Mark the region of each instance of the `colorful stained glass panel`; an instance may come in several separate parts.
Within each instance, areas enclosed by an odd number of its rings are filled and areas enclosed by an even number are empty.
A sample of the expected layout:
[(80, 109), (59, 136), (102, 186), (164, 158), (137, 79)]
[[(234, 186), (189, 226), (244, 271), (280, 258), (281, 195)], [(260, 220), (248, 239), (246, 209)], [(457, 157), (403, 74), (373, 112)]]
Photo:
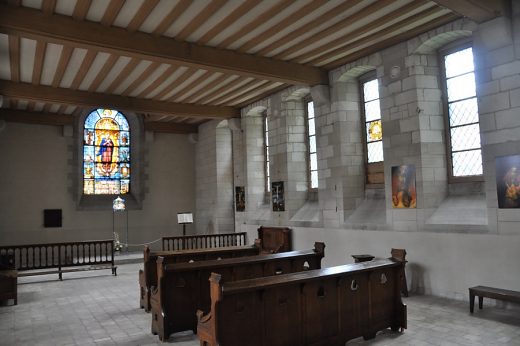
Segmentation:
[(84, 126), (84, 147), (83, 151), (84, 159), (83, 173), (84, 175), (84, 194), (123, 194), (130, 192), (130, 174), (131, 170), (130, 161), (130, 134), (128, 122), (124, 115), (115, 110), (102, 109), (98, 109), (87, 116)]
[(382, 140), (382, 127), (381, 120), (377, 120), (375, 121), (369, 122), (366, 124), (367, 134), (367, 141), (370, 142)]

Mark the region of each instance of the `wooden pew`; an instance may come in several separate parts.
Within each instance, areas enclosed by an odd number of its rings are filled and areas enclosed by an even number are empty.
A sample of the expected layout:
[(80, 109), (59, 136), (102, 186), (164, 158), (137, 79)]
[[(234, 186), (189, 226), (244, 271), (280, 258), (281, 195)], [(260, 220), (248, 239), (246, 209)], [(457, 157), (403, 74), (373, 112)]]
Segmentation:
[(158, 286), (152, 290), (151, 298), (152, 320), (152, 334), (159, 334), (159, 338), (163, 341), (167, 340), (171, 333), (188, 330), (196, 330), (197, 322), (195, 314), (197, 309), (209, 309), (211, 300), (209, 283), (208, 278), (212, 272), (218, 272), (225, 281), (237, 280), (296, 272), (320, 268), (325, 246), (323, 243), (315, 243), (315, 248), (311, 250), (286, 252), (277, 254), (264, 255), (189, 263), (169, 264), (165, 265), (163, 256), (157, 260)]
[(15, 305), (17, 305), (17, 281), (18, 273), (15, 267), (15, 263), (14, 254), (0, 254), (0, 301), (8, 300), (13, 299)]
[(162, 251), (151, 252), (148, 246), (144, 246), (144, 266), (142, 270), (139, 270), (140, 300), (140, 307), (145, 309), (146, 313), (150, 311), (150, 304), (151, 288), (157, 286), (157, 268), (156, 261), (159, 256), (164, 257), (163, 263), (166, 264), (208, 260), (249, 256), (259, 255), (260, 245), (258, 239), (253, 246), (235, 246), (194, 250)]
[(221, 275), (214, 273), (210, 276), (211, 302), (210, 314), (204, 315), (202, 310), (197, 311), (198, 326), (197, 330), (201, 346), (243, 346), (320, 345), (343, 346), (348, 340), (362, 336), (366, 339), (374, 338), (377, 331), (390, 327), (394, 331), (407, 327), (406, 306), (401, 302), (399, 275), (402, 264), (388, 259), (352, 264), (298, 273), (230, 282), (226, 282)]

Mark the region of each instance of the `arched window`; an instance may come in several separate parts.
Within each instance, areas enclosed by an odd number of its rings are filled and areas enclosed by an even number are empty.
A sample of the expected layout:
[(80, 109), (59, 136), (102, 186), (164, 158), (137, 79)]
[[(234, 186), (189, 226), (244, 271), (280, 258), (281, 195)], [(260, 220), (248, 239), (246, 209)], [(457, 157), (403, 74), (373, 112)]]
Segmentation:
[(318, 189), (318, 176), (317, 157), (316, 140), (315, 121), (314, 108), (314, 104), (312, 100), (306, 100), (305, 102), (306, 126), (307, 133), (306, 134), (307, 139), (308, 157), (308, 169), (309, 185), (310, 189)]
[(477, 102), (473, 55), (472, 46), (459, 46), (442, 52), (445, 91), (446, 95), (446, 108), (448, 119), (447, 123), (449, 151), (448, 161), (451, 163), (450, 178), (467, 178), (473, 176), (479, 176), (483, 175), (478, 106)]
[(83, 194), (88, 195), (111, 195), (126, 194), (130, 192), (130, 176), (131, 172), (130, 159), (130, 129), (129, 124), (125, 116), (116, 110), (104, 109), (98, 109), (93, 111), (86, 117), (83, 128)]
[(263, 119), (264, 127), (264, 160), (265, 182), (265, 190), (266, 192), (270, 192), (270, 170), (269, 166), (270, 162), (269, 157), (269, 134), (268, 119), (266, 114), (265, 114)]
[(384, 184), (384, 173), (383, 136), (382, 121), (381, 116), (378, 79), (375, 75), (374, 70), (360, 77), (361, 108), (363, 121), (363, 135), (365, 147), (366, 177), (366, 183), (373, 186)]

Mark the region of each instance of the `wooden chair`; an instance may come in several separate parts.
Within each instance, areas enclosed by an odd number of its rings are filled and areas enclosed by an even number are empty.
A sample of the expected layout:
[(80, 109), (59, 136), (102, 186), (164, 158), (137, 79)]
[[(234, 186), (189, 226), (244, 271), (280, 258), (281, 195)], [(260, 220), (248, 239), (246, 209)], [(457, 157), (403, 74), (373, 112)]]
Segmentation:
[(17, 305), (17, 280), (18, 274), (15, 265), (14, 254), (4, 254), (0, 255), (0, 301), (12, 299), (14, 300), (14, 305)]
[(275, 253), (292, 251), (291, 229), (287, 227), (272, 227), (260, 226), (258, 229), (258, 237), (261, 241), (262, 248), (261, 249), (261, 253), (267, 254), (271, 254)]
[(391, 258), (396, 261), (399, 262), (403, 263), (402, 270), (400, 274), (400, 281), (401, 291), (404, 296), (406, 297), (410, 296), (407, 288), (407, 284), (405, 272), (405, 265), (407, 262), (405, 258), (406, 256), (406, 250), (404, 249), (396, 249), (392, 248), (391, 251)]

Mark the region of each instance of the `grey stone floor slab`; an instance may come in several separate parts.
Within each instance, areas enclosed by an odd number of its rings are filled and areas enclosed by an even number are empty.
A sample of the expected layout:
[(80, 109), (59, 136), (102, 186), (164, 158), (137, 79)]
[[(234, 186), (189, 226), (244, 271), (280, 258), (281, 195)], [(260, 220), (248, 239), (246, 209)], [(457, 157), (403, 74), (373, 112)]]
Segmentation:
[[(0, 305), (0, 345), (144, 345), (157, 345), (164, 344), (150, 332), (151, 316), (138, 307), (138, 271), (140, 264), (120, 264), (117, 277), (111, 276), (110, 270), (72, 273), (64, 274), (64, 280), (60, 282), (55, 275), (24, 277), (19, 279), (18, 305)], [(467, 303), (428, 296), (413, 296), (404, 300), (408, 307), (408, 329), (403, 333), (394, 333), (389, 330), (380, 332), (374, 340), (366, 341), (359, 339), (349, 341), (347, 345), (406, 345), (421, 346), (444, 345), (461, 346), (520, 345), (520, 315), (516, 309), (504, 309), (488, 306), (470, 316)], [(174, 334), (167, 342), (179, 346), (199, 346), (198, 338), (190, 332)]]

